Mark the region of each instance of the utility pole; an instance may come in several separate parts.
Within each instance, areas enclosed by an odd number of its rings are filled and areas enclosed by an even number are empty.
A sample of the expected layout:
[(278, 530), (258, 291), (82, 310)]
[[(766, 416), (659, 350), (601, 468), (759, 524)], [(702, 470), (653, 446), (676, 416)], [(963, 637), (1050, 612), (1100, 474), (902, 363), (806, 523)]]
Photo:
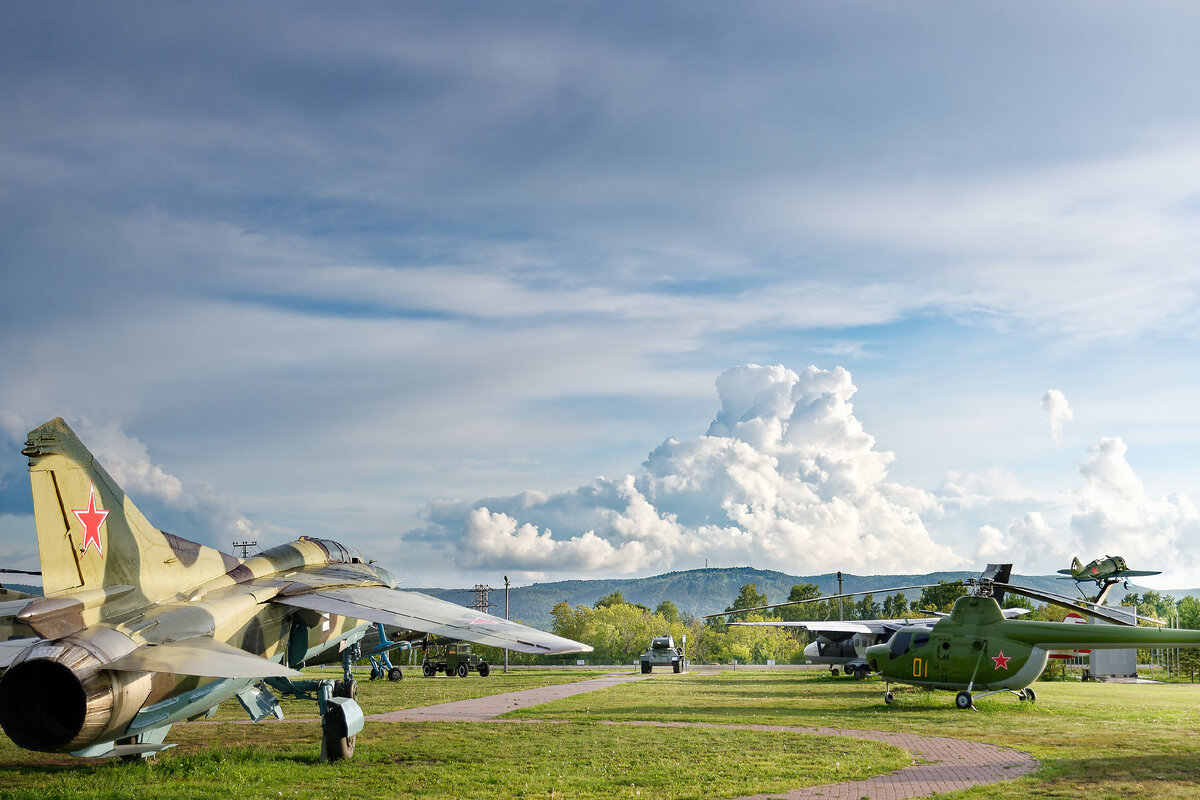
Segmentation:
[[(510, 582), (508, 576), (504, 575), (505, 591), (505, 619), (509, 620), (509, 592)], [(504, 654), (505, 658), (504, 673), (507, 674), (509, 669), (509, 652), (508, 648), (504, 648)]]
[(257, 541), (244, 541), (242, 542), (234, 542), (233, 547), (241, 550), (241, 557), (244, 561), (247, 557), (251, 547), (257, 547), (258, 543)]
[(844, 620), (843, 603), (845, 599), (839, 596), (843, 594), (843, 576), (841, 571), (837, 571), (839, 602), (839, 619), (840, 621)]

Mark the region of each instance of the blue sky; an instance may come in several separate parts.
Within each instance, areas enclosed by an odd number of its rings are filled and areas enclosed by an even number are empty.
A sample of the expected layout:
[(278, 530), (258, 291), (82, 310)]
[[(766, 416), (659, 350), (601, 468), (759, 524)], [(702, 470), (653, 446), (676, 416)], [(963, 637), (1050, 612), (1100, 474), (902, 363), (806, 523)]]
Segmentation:
[[(1200, 586), (1199, 268), (1200, 192), (1199, 11), (1189, 4), (1013, 3), (869, 3), (621, 4), (243, 4), (14, 7), (0, 33), (0, 544), (11, 567), (37, 564), (21, 443), (30, 427), (64, 415), (160, 526), (219, 546), (248, 536), (271, 544), (302, 532), (342, 539), (394, 566), (413, 585), (645, 574), (712, 564), (757, 566), (798, 573), (915, 571), (1009, 558), (1025, 573), (1058, 568), (1064, 558), (1119, 552), (1137, 566), (1166, 570), (1161, 587)], [(1057, 390), (1071, 413), (1053, 428), (1042, 398)]]

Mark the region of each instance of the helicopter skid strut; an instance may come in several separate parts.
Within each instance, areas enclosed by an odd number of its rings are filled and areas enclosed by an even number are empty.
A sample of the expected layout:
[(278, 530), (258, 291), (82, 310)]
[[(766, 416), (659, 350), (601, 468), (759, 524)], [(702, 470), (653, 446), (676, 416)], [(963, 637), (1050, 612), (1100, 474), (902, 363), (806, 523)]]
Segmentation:
[[(1021, 701), (1036, 702), (1036, 692), (1031, 688), (1024, 688), (1020, 690), (1001, 689), (975, 694), (971, 692), (972, 683), (967, 690), (958, 692), (955, 698), (956, 707), (963, 710), (977, 710), (974, 704), (975, 700), (998, 694), (1011, 693)], [(885, 704), (892, 705), (896, 700), (895, 694), (891, 689), (890, 683), (885, 681), (885, 687), (884, 698)]]

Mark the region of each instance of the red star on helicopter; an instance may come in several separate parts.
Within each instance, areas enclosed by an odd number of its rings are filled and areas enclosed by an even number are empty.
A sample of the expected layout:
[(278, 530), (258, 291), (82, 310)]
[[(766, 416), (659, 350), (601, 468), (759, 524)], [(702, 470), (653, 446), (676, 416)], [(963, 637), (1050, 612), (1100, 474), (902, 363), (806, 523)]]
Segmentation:
[(995, 664), (994, 668), (998, 670), (1001, 669), (1008, 670), (1008, 663), (1012, 657), (1005, 656), (1002, 649), (997, 656), (992, 657)]
[(98, 510), (95, 505), (94, 491), (94, 484), (92, 484), (89, 497), (89, 506), (85, 509), (71, 510), (85, 528), (81, 554), (86, 554), (89, 546), (95, 544), (98, 554), (103, 558), (102, 548), (99, 529), (110, 512), (106, 510)]

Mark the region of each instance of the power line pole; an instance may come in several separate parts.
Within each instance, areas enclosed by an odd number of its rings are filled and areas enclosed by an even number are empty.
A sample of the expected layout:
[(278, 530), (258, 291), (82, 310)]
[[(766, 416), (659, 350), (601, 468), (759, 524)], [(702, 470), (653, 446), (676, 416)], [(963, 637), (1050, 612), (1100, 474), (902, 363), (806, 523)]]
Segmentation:
[[(504, 575), (505, 591), (505, 619), (509, 620), (509, 592), (510, 582), (508, 576)], [(509, 669), (509, 651), (507, 647), (504, 650), (505, 663), (504, 668), (504, 673), (507, 674)]]

